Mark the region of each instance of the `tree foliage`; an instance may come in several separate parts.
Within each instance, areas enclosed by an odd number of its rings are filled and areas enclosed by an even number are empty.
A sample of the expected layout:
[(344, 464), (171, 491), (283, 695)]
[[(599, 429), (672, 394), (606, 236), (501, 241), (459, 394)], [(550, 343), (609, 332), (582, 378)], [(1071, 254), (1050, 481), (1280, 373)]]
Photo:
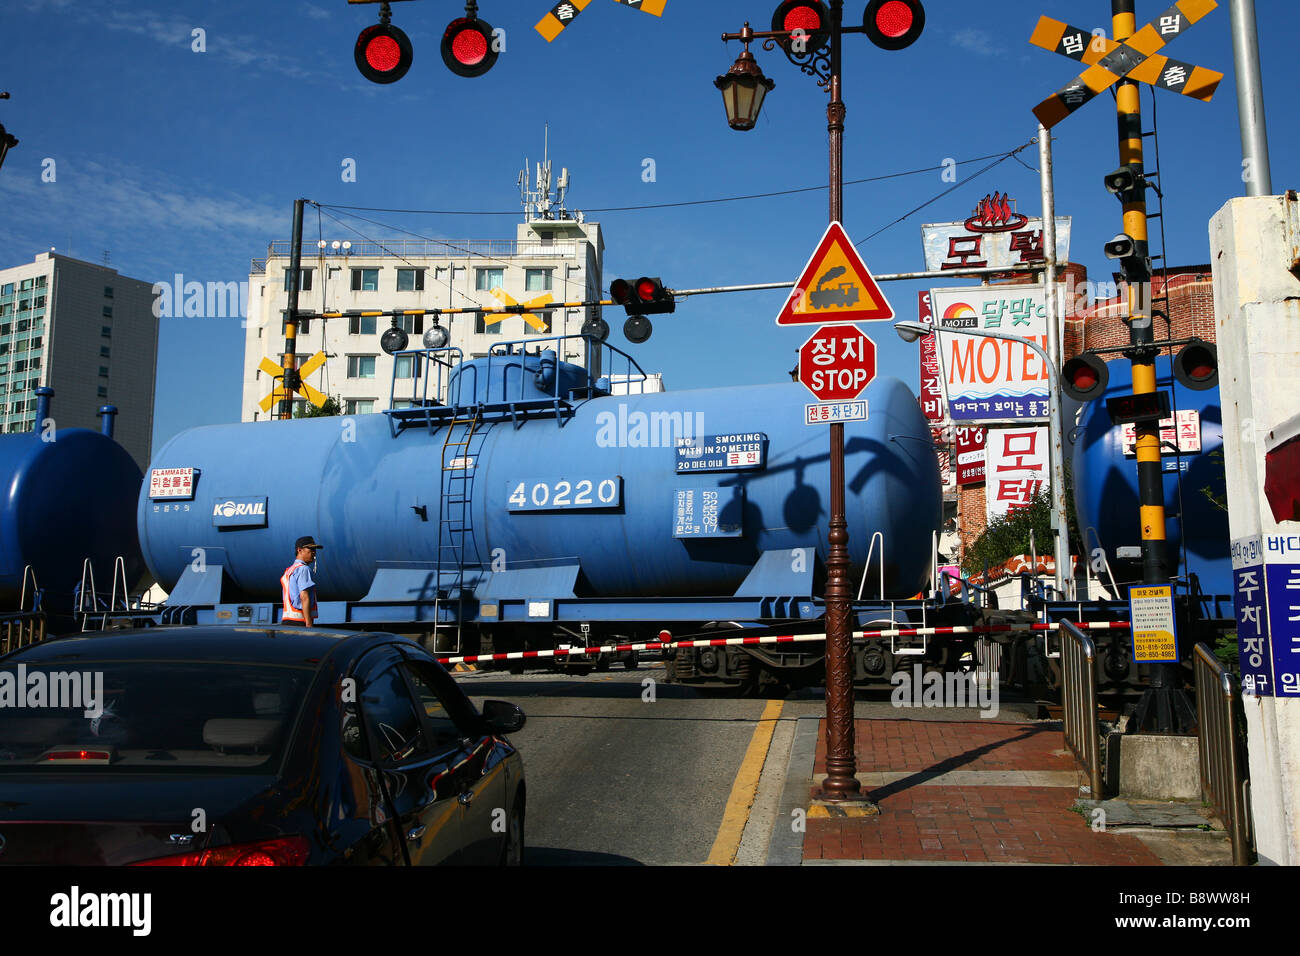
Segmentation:
[(294, 418), (307, 418), (337, 416), (341, 414), (341, 403), (334, 397), (328, 397), (321, 407), (317, 407), (309, 403), (305, 409), (295, 409)]

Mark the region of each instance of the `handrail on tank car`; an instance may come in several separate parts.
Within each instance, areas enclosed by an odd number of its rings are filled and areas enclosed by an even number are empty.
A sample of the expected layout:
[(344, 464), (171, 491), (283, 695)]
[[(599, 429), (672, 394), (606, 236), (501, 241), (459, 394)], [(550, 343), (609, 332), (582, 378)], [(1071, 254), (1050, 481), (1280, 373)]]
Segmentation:
[[(1091, 580), (1091, 557), (1092, 551), (1089, 547), (1089, 534), (1096, 540), (1096, 550), (1100, 551), (1104, 568), (1110, 580), (1111, 587), (1110, 591), (1112, 599), (1119, 600), (1120, 596), (1109, 563), (1105, 550), (1101, 543), (1100, 536), (1095, 527), (1089, 525), (1084, 531), (1084, 548), (1088, 553), (1088, 560), (1087, 564), (1089, 576)], [(1100, 583), (1100, 574), (1097, 579)], [(1093, 596), (1089, 594), (1089, 600)]]
[(877, 530), (873, 533), (863, 570), (857, 600), (861, 602), (871, 560), (875, 550), (877, 538), (880, 540), (880, 583), (878, 596), (880, 600), (885, 600), (884, 574), (885, 576), (884, 537), (882, 531)]
[[(439, 349), (409, 349), (394, 353), (394, 363), (390, 389), (389, 410), (395, 409), (397, 400), (417, 402), (423, 407), (431, 404), (428, 392), (430, 380), (435, 382), (432, 403), (437, 404), (444, 400), (444, 369), (448, 380), (452, 371), (463, 362), (463, 351), (458, 347), (447, 346)], [(412, 357), (411, 395), (409, 399), (397, 396), (398, 370), (398, 357)], [(436, 377), (426, 373), (426, 362), (431, 372), (436, 367)], [(419, 398), (415, 395), (417, 384), (420, 388)], [(446, 405), (455, 404), (447, 396)]]
[[(529, 345), (535, 347), (534, 354), (540, 357), (550, 353), (554, 356), (556, 368), (548, 391), (554, 390), (548, 397), (556, 401), (568, 400), (569, 396), (561, 394), (561, 378), (557, 366), (563, 362), (564, 343), (573, 339), (585, 341), (587, 345), (584, 369), (588, 379), (586, 388), (589, 397), (595, 397), (596, 391), (612, 392), (613, 364), (607, 370), (602, 351), (623, 359), (624, 377), (629, 386), (633, 379), (633, 368), (643, 384), (649, 377), (631, 355), (606, 342), (599, 341), (594, 336), (581, 334), (562, 334), (494, 343), (487, 352), (489, 379), (494, 358), (515, 357), (528, 354)], [(524, 381), (521, 374), (519, 381), (519, 394), (517, 399), (510, 397), (509, 376), (505, 377), (500, 402), (524, 401)], [(603, 378), (611, 387), (601, 389), (598, 384)]]
[(20, 595), (20, 601), (19, 612), (27, 612), (26, 604), (27, 582), (29, 574), (32, 582), (33, 594), (33, 606), (32, 610), (36, 610), (36, 607), (39, 602), (38, 594), (39, 588), (33, 566), (29, 564), (24, 567)]

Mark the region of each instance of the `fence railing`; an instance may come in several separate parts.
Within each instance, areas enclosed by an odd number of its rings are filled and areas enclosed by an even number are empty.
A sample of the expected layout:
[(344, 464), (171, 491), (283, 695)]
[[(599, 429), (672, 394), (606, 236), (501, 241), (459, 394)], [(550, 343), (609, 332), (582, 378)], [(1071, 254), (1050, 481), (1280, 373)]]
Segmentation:
[(1104, 799), (1101, 769), (1095, 661), (1096, 655), (1095, 645), (1088, 635), (1071, 622), (1063, 621), (1061, 625), (1062, 700), (1065, 743), (1087, 772), (1092, 799)]
[(1194, 648), (1194, 666), (1198, 719), (1198, 736), (1202, 799), (1210, 803), (1222, 821), (1231, 839), (1234, 865), (1249, 865), (1253, 853), (1249, 837), (1248, 804), (1243, 791), (1247, 784), (1245, 755), (1239, 743), (1237, 718), (1241, 708), (1239, 691), (1234, 676), (1223, 667), (1206, 644), (1200, 643)]
[(0, 657), (25, 646), (43, 641), (46, 634), (46, 617), (43, 611), (27, 611), (0, 615)]

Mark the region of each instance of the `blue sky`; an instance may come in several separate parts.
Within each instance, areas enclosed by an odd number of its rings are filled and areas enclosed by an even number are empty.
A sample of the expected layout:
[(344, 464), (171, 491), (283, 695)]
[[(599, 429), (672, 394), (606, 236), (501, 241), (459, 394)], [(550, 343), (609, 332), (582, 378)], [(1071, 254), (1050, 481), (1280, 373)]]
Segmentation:
[[(21, 141), (0, 170), (0, 264), (15, 265), (50, 247), (98, 263), (106, 249), (119, 272), (146, 280), (242, 281), (271, 238), (288, 238), (294, 198), (350, 205), (469, 211), (518, 211), (516, 177), (525, 157), (540, 157), (544, 125), (550, 123), (551, 158), (572, 172), (571, 209), (690, 201), (826, 184), (825, 94), (777, 51), (753, 50), (775, 84), (755, 131), (731, 132), (712, 81), (740, 52), (719, 34), (769, 24), (774, 0), (669, 0), (663, 19), (597, 0), (552, 44), (533, 31), (550, 0), (480, 0), (480, 15), (505, 32), (506, 50), (490, 74), (471, 80), (449, 74), (437, 53), (442, 27), (464, 9), (454, 0), (395, 2), (393, 22), (410, 34), (416, 57), (409, 75), (391, 87), (369, 84), (354, 68), (351, 49), (358, 30), (377, 19), (378, 8), (331, 0), (218, 3), (92, 0), (28, 0), (0, 12), (5, 48), (0, 119)], [(845, 38), (846, 180), (874, 177), (1009, 151), (1036, 135), (1031, 107), (1076, 75), (1077, 64), (1027, 43), (1040, 12), (1086, 28), (1110, 27), (1106, 0), (930, 0), (925, 34), (908, 50), (886, 53), (859, 35)], [(793, 280), (826, 226), (826, 193), (819, 191), (735, 203), (591, 214), (606, 231), (606, 276), (653, 274), (677, 288)], [(1244, 194), (1227, 2), (1169, 47), (1168, 54), (1227, 74), (1212, 104), (1158, 92), (1162, 172), (1171, 265), (1209, 262), (1208, 220), (1229, 198)], [(653, 339), (629, 350), (674, 389), (783, 380), (806, 333), (774, 327), (783, 292), (697, 297), (656, 321)], [(961, 185), (919, 213), (862, 241), (951, 186), (935, 171), (846, 187), (844, 223), (873, 272), (921, 270), (920, 223), (964, 219), (985, 192), (1008, 191), (1030, 215), (1038, 209), (1037, 149), (1033, 147), (973, 180), (985, 162), (960, 165)], [(243, 338), (238, 318), (168, 318), (161, 325), (154, 446), (187, 426), (238, 420)], [(1111, 272), (1100, 246), (1121, 229), (1119, 204), (1103, 190), (1100, 178), (1118, 164), (1112, 99), (1103, 95), (1055, 129), (1057, 213), (1074, 217), (1073, 257), (1102, 279)], [(1292, 60), (1297, 39), (1291, 3), (1258, 0), (1274, 191), (1300, 183), (1299, 134), (1291, 120), (1300, 82)], [(376, 216), (421, 235), (456, 239), (513, 237), (518, 213), (504, 216)], [(917, 387), (917, 352), (882, 324), (873, 329), (882, 368)], [(902, 317), (914, 317), (918, 283), (889, 283), (884, 289)], [(1168, 4), (1138, 0), (1139, 22), (1156, 17)], [(43, 160), (56, 160), (57, 182), (41, 182)], [(343, 160), (356, 160), (357, 182), (342, 181)], [(358, 238), (325, 220), (327, 238)], [(192, 50), (194, 29), (205, 30), (206, 53)], [(654, 159), (655, 181), (642, 181), (645, 159)], [(848, 4), (847, 20), (855, 21), (864, 2)]]

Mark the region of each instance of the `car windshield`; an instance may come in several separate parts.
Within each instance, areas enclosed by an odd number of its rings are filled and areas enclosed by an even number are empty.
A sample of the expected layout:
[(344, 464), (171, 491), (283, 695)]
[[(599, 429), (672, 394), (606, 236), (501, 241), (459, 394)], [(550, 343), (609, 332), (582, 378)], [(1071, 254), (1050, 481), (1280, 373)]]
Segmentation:
[(52, 767), (62, 771), (231, 772), (263, 773), (275, 769), (314, 671), (310, 668), (243, 663), (151, 660), (78, 661), (76, 670), (61, 669), (60, 664), (0, 664), (0, 772)]

